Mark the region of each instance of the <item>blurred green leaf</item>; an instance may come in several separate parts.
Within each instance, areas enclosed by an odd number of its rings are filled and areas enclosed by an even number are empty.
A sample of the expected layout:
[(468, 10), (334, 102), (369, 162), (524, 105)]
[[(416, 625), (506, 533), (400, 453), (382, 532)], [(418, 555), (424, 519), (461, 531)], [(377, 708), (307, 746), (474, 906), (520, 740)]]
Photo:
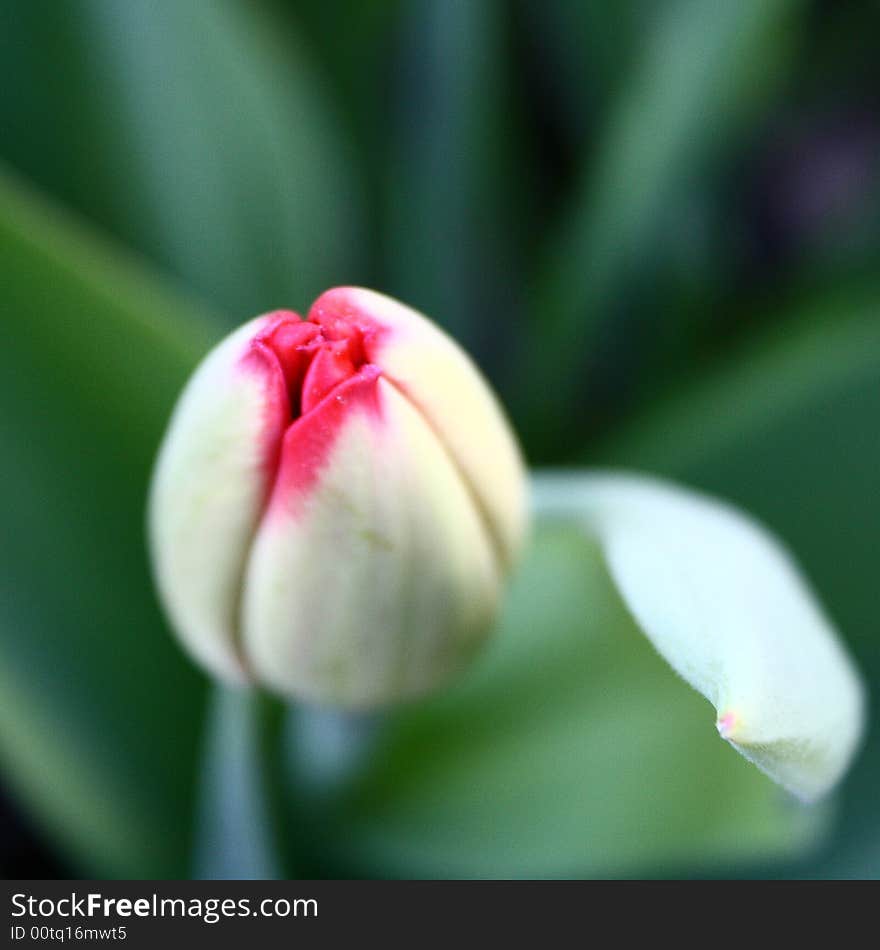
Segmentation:
[(208, 714), (206, 742), (202, 763), (194, 874), (196, 879), (278, 879), (286, 876), (277, 843), (282, 839), (273, 812), (275, 774), (269, 764), (271, 731), (268, 727), (267, 703), (256, 691), (216, 686)]
[(507, 67), (505, 4), (490, 0), (478, 4), (465, 0), (419, 0), (409, 5), (400, 28), (401, 51), (393, 102), (395, 109), (386, 163), (388, 291), (426, 312), (487, 360), (498, 354), (498, 330), (492, 315), (503, 313), (508, 332), (514, 331), (523, 304), (515, 276), (524, 270), (517, 248), (529, 215), (528, 181), (525, 169), (526, 143), (518, 133)]
[(547, 108), (559, 110), (558, 120), (580, 139), (590, 130), (592, 122), (607, 100), (616, 93), (622, 78), (628, 74), (635, 50), (642, 39), (645, 25), (644, 0), (620, 0), (612, 4), (595, 0), (573, 3), (568, 0), (520, 0), (524, 29), (537, 57), (535, 80)]
[(28, 0), (5, 5), (0, 28), (0, 116), (4, 129), (4, 156), (32, 178), (171, 270), (236, 323), (255, 313), (282, 306), (305, 308), (326, 286), (357, 281), (357, 249), (361, 238), (355, 170), (328, 101), (290, 22), (281, 29), (257, 4), (231, 3), (142, 4), (118, 0), (78, 0), (64, 4)]
[(153, 455), (176, 392), (209, 339), (205, 319), (156, 285), (136, 266), (72, 222), (43, 206), (12, 177), (0, 176), (0, 280), (4, 334), (0, 355), (0, 396), (4, 474), (0, 513), (6, 539), (0, 549), (0, 628), (0, 756), (6, 778), (22, 804), (81, 869), (104, 875), (160, 877), (186, 874), (194, 764), (204, 700), (203, 684), (167, 633), (151, 592), (143, 529), (144, 498)]
[[(880, 291), (875, 285), (856, 292), (848, 288), (790, 309), (775, 330), (729, 356), (721, 367), (681, 385), (678, 392), (658, 403), (591, 456), (604, 464), (635, 467), (670, 476), (730, 499), (760, 517), (789, 544), (855, 652), (870, 688), (880, 681), (880, 639), (877, 616), (877, 529), (880, 519)], [(862, 854), (870, 837), (874, 854), (880, 854), (880, 837), (876, 824), (876, 791), (880, 778), (880, 749), (870, 740), (843, 792), (843, 830), (827, 857), (829, 873), (845, 873), (849, 853)], [(880, 728), (876, 690), (874, 692), (872, 730)]]
[(522, 877), (636, 874), (660, 869), (730, 867), (721, 864), (801, 851), (816, 839), (824, 814), (799, 807), (717, 737), (711, 706), (678, 679), (651, 649), (614, 592), (597, 549), (574, 528), (542, 527), (515, 583), (501, 628), (472, 674), (442, 697), (398, 715), (374, 755), (374, 766), (352, 794), (333, 831), (339, 859), (381, 875)]
[(776, 87), (788, 58), (779, 56), (779, 48), (794, 0), (744, 0), (735, 4), (719, 0), (677, 0), (649, 10), (654, 19), (646, 33), (642, 54), (598, 136), (596, 151), (588, 154), (580, 185), (563, 218), (562, 232), (548, 244), (547, 267), (540, 281), (535, 304), (535, 338), (526, 341), (523, 358), (528, 364), (525, 408), (537, 421), (531, 427), (550, 445), (565, 423), (565, 409), (582, 390), (610, 311), (644, 275), (646, 242), (655, 237), (661, 249), (667, 239), (657, 234), (666, 209), (674, 209), (695, 175), (705, 171), (706, 161)]
[(279, 10), (279, 16), (291, 18), (329, 83), (333, 84), (340, 112), (345, 114), (346, 124), (351, 126), (358, 141), (357, 165), (372, 179), (384, 167), (388, 117), (388, 69), (401, 9), (405, 7), (405, 0), (336, 0), (331, 5), (324, 0), (266, 0)]

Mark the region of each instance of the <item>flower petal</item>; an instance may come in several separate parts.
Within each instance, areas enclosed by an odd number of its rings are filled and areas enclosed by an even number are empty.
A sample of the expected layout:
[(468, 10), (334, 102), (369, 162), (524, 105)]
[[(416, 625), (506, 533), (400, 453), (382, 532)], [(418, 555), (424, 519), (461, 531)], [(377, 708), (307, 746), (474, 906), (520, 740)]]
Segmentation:
[(313, 305), (308, 319), (329, 327), (336, 321), (361, 324), (368, 329), (364, 336), (365, 355), (420, 410), (460, 470), (483, 515), (503, 563), (510, 566), (521, 548), (526, 522), (523, 469), (519, 451), (497, 401), (466, 353), (426, 317), (393, 299), (363, 288), (343, 287), (325, 292)]
[(274, 493), (250, 554), (243, 600), (243, 648), (257, 678), (285, 694), (353, 707), (368, 707), (426, 692), (462, 668), (488, 633), (499, 592), (499, 566), (487, 532), (461, 478), (434, 433), (407, 398), (373, 368), (365, 367), (290, 427), (286, 435)]
[(860, 741), (864, 717), (864, 693), (858, 675), (832, 626), (810, 592), (789, 555), (765, 529), (728, 505), (647, 477), (618, 474), (570, 475), (544, 474), (536, 482), (536, 499), (540, 513), (575, 517), (600, 544), (612, 578), (642, 630), (673, 668), (716, 707), (719, 734), (773, 779), (804, 800), (815, 800), (830, 790), (846, 770)]
[(272, 354), (252, 344), (255, 336), (274, 319), (271, 314), (246, 323), (212, 350), (198, 367), (177, 404), (154, 471), (149, 505), (148, 530), (158, 590), (179, 635), (193, 655), (225, 680), (240, 681), (247, 678), (237, 648), (240, 584), (249, 548), (266, 497), (288, 408), (283, 374)]

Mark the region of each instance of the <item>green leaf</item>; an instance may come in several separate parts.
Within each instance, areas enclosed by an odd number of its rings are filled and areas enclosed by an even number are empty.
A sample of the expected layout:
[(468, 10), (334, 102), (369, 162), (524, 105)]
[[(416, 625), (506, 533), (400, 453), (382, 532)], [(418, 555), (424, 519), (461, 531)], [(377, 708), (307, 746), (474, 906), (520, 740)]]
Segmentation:
[(644, 31), (652, 24), (645, 22), (643, 4), (637, 0), (619, 0), (615, 4), (572, 3), (567, 0), (521, 0), (523, 27), (537, 56), (536, 68), (541, 71), (541, 82), (546, 84), (549, 102), (541, 101), (544, 109), (559, 109), (567, 129), (579, 138), (588, 133), (596, 113), (617, 90), (622, 78), (631, 68), (634, 51), (643, 40)]
[(559, 432), (566, 408), (578, 393), (612, 308), (644, 275), (646, 246), (654, 239), (661, 249), (672, 237), (658, 234), (665, 217), (675, 221), (682, 211), (681, 195), (693, 186), (693, 178), (705, 172), (708, 158), (719, 150), (719, 143), (743, 125), (744, 116), (767, 102), (788, 62), (777, 49), (794, 0), (744, 0), (735, 4), (719, 0), (675, 0), (656, 11), (641, 56), (598, 136), (596, 152), (589, 154), (576, 193), (565, 214), (560, 233), (549, 244), (548, 259), (535, 302), (536, 337), (525, 346), (523, 377), (532, 384), (524, 395), (526, 410), (542, 424), (532, 423), (537, 433), (545, 428), (547, 445)]
[(521, 164), (526, 151), (513, 121), (515, 106), (506, 69), (505, 5), (493, 0), (475, 4), (466, 0), (420, 0), (410, 5), (402, 29), (401, 72), (409, 78), (396, 86), (386, 182), (388, 241), (389, 292), (430, 315), (480, 355), (484, 346), (490, 358), (499, 351), (485, 314), (504, 313), (508, 326), (515, 326), (522, 303), (515, 276), (524, 270), (517, 258), (525, 222), (514, 215), (529, 216), (527, 177)]
[(45, 207), (12, 178), (0, 175), (0, 282), (4, 331), (0, 357), (0, 395), (4, 477), (0, 505), (5, 541), (0, 548), (0, 629), (0, 758), (6, 779), (23, 806), (81, 870), (102, 875), (161, 877), (186, 874), (194, 764), (204, 697), (204, 685), (168, 635), (152, 594), (145, 549), (142, 511), (152, 457), (177, 390), (209, 339), (204, 321), (188, 306), (162, 290), (136, 266), (77, 225)]
[(357, 142), (359, 170), (373, 181), (383, 174), (386, 156), (388, 109), (388, 64), (393, 51), (403, 0), (338, 0), (330, 5), (322, 0), (297, 0), (295, 4), (284, 3), (278, 11), (294, 23), (329, 83), (333, 85), (340, 112), (344, 110), (346, 125), (351, 127)]
[(37, 1), (8, 5), (0, 33), (0, 87), (16, 92), (0, 99), (5, 157), (50, 192), (81, 210), (164, 266), (218, 307), (230, 324), (278, 306), (305, 308), (326, 286), (355, 282), (359, 227), (358, 194), (345, 140), (291, 23), (280, 30), (259, 5), (240, 3), (139, 4), (118, 0), (78, 0), (62, 5)]
[(646, 643), (614, 591), (597, 549), (575, 529), (543, 526), (514, 585), (503, 622), (486, 654), (468, 677), (442, 697), (398, 714), (374, 754), (374, 766), (351, 794), (326, 846), (359, 869), (394, 876), (573, 876), (637, 874), (660, 870), (730, 868), (735, 862), (799, 852), (816, 840), (825, 813), (800, 808), (717, 737), (712, 707), (680, 681)]
[[(790, 309), (776, 329), (735, 353), (711, 372), (686, 382), (591, 455), (606, 465), (635, 467), (676, 478), (740, 504), (761, 519), (787, 542), (854, 652), (869, 685), (880, 679), (880, 637), (877, 632), (876, 600), (877, 526), (880, 522), (880, 424), (880, 289), (874, 286), (857, 291), (848, 288)], [(827, 856), (829, 872), (841, 873), (850, 858), (866, 849), (866, 835), (874, 835), (874, 850), (880, 852), (876, 828), (876, 790), (880, 777), (880, 750), (869, 742), (843, 790), (843, 829)], [(880, 726), (876, 699), (872, 704), (872, 729)]]

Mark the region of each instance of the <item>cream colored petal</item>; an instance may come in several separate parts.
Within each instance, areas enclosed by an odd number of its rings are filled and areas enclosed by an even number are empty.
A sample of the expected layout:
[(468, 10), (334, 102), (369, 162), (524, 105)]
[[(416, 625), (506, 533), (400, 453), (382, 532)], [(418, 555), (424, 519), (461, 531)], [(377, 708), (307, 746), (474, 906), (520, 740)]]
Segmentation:
[[(271, 506), (260, 527), (249, 562), (243, 602), (244, 647), (251, 667), (262, 682), (288, 696), (364, 709), (427, 692), (462, 668), (488, 633), (499, 595), (498, 567), (487, 533), (455, 467), (417, 410), (388, 381), (378, 379), (375, 391), (378, 415), (353, 404), (348, 406), (323, 465), (304, 490), (288, 488), (289, 472), (307, 471), (294, 454), (308, 439), (291, 432), (290, 459), (285, 455)], [(321, 408), (308, 423), (317, 427)]]
[(601, 545), (611, 575), (628, 607), (653, 645), (678, 673), (716, 707), (719, 734), (767, 774), (803, 800), (814, 800), (825, 794), (839, 781), (852, 759), (863, 731), (865, 699), (861, 681), (832, 624), (822, 611), (787, 552), (764, 528), (731, 506), (651, 478), (620, 474), (544, 474), (534, 481), (539, 512), (577, 519)]
[(267, 490), (265, 455), (267, 387), (272, 382), (263, 374), (242, 370), (241, 359), (265, 318), (258, 318), (235, 331), (207, 355), (188, 383), (174, 411), (153, 473), (148, 514), (149, 541), (158, 590), (176, 633), (192, 655), (220, 677), (237, 682), (247, 677), (238, 655), (238, 606), (245, 561)]
[(466, 353), (426, 317), (387, 296), (361, 288), (336, 288), (319, 297), (311, 313), (348, 308), (362, 312), (391, 332), (380, 334), (376, 345), (369, 348), (369, 357), (422, 412), (460, 469), (488, 524), (502, 561), (510, 567), (521, 547), (526, 525), (526, 482), (521, 457), (509, 425), (494, 395)]

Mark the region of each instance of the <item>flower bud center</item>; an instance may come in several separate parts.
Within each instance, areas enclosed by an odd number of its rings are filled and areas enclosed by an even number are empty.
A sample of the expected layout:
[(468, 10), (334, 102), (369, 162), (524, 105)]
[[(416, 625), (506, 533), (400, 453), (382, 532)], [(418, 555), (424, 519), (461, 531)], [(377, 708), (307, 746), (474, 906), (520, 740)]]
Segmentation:
[(284, 318), (260, 335), (260, 342), (271, 350), (278, 360), (286, 383), (292, 421), (309, 412), (336, 387), (356, 374), (367, 362), (361, 328), (338, 320), (326, 327), (292, 317)]

